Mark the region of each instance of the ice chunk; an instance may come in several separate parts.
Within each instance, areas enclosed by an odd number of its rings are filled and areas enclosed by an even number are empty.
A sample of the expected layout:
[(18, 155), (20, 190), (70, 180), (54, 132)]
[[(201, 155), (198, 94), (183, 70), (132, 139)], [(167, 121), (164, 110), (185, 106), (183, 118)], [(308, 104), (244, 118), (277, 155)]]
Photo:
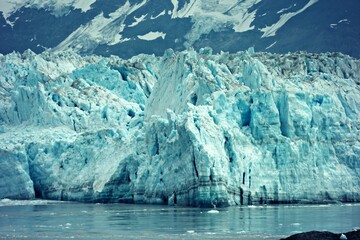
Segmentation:
[(219, 213), (219, 210), (213, 209), (211, 210), (209, 210), (208, 213), (213, 214), (215, 214)]

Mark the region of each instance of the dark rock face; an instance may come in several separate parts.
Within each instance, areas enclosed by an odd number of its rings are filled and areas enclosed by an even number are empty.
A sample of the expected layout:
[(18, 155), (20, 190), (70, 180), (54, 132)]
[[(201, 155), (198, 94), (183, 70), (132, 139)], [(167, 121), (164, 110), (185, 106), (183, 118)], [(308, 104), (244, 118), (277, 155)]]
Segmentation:
[(355, 240), (359, 240), (360, 238), (360, 231), (355, 231), (344, 233), (343, 236), (347, 236), (346, 237), (341, 237), (342, 235), (341, 233), (335, 233), (324, 231), (326, 232), (315, 231), (311, 231), (309, 232), (299, 233), (283, 239), (284, 240), (337, 240), (342, 239)]

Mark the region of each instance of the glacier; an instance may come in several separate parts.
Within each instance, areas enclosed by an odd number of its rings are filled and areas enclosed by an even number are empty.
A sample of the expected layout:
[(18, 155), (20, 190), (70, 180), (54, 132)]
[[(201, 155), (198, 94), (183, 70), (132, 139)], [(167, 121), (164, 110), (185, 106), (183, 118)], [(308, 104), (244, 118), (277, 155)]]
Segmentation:
[(28, 50), (21, 54), (14, 52), (0, 57), (0, 198), (21, 199), (37, 198), (89, 202), (113, 202), (182, 205), (201, 207), (278, 203), (314, 203), (334, 201), (352, 202), (360, 201), (360, 112), (360, 60), (338, 53), (313, 54), (304, 52), (281, 54), (258, 53), (251, 49), (244, 52), (213, 54), (211, 48), (204, 48), (197, 52), (191, 49), (179, 52), (168, 49), (162, 57), (151, 55), (138, 55), (126, 60), (119, 57), (81, 56), (73, 52), (43, 53), (38, 55)]

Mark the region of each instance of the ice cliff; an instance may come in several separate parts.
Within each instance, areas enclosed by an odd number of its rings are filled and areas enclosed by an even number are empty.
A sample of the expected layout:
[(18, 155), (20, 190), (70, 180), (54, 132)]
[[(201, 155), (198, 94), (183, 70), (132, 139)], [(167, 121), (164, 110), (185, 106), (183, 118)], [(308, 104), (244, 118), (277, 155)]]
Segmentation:
[(174, 204), (196, 206), (225, 206), (229, 205), (295, 202), (360, 201), (360, 61), (345, 55), (328, 53), (321, 54), (295, 53), (281, 55), (249, 51), (232, 54), (224, 53), (213, 55), (210, 49), (204, 48), (199, 53), (192, 50), (180, 52), (166, 51), (163, 57), (140, 55), (124, 60), (117, 57), (81, 56), (71, 52), (34, 54), (30, 51), (0, 55), (0, 198), (28, 199), (39, 198), (93, 202), (121, 202)]

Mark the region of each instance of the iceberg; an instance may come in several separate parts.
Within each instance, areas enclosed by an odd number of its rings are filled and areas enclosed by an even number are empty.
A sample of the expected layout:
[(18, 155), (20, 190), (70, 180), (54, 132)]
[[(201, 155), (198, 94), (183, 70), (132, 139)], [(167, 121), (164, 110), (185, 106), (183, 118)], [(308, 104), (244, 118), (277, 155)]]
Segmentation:
[(126, 60), (117, 57), (83, 56), (70, 52), (36, 54), (30, 51), (0, 55), (0, 198), (19, 199), (32, 199), (36, 198), (90, 202), (123, 202), (215, 207), (237, 205), (341, 201), (348, 202), (360, 201), (360, 112), (360, 60), (338, 53), (313, 54), (302, 52), (285, 54), (255, 53), (252, 48), (245, 52), (212, 54), (211, 49), (205, 48), (197, 52), (191, 49), (182, 52), (166, 51), (162, 57), (151, 55), (139, 55)]

